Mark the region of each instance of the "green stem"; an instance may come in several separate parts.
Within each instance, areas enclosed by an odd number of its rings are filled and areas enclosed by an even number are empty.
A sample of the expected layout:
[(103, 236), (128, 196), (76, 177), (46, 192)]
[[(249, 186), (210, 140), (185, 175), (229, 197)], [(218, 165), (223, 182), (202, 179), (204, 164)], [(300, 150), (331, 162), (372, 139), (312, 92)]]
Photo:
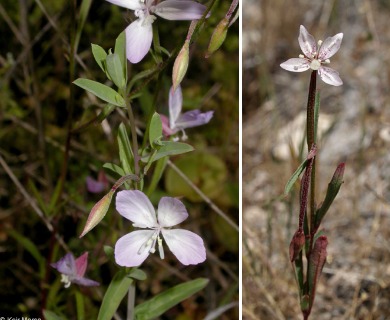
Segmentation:
[(127, 311), (127, 316), (126, 320), (132, 320), (134, 319), (134, 315), (135, 297), (135, 285), (134, 281), (133, 281), (130, 286), (128, 292)]

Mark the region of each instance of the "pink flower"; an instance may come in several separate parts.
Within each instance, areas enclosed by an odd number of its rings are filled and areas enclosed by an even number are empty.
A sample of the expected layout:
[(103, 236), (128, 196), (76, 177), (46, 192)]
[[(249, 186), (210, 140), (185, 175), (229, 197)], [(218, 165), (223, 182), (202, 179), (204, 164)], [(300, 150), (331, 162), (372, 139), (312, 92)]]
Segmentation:
[(301, 25), (300, 28), (300, 33), (298, 39), (300, 47), (304, 55), (300, 55), (299, 58), (293, 58), (286, 61), (280, 65), (283, 69), (294, 72), (302, 72), (309, 69), (318, 70), (318, 73), (323, 81), (328, 84), (336, 86), (339, 86), (343, 84), (338, 72), (331, 68), (323, 66), (330, 63), (329, 58), (333, 56), (339, 49), (343, 38), (343, 33), (339, 33), (332, 37), (328, 37), (325, 41), (318, 40), (318, 49), (314, 37), (310, 34), (309, 34), (305, 27)]
[[(206, 253), (202, 238), (192, 232), (181, 229), (169, 229), (185, 220), (188, 216), (186, 209), (182, 202), (174, 198), (168, 197), (161, 198), (158, 207), (157, 213), (146, 195), (140, 191), (132, 191), (126, 190), (118, 193), (116, 199), (116, 210), (124, 217), (132, 221), (134, 227), (144, 228), (141, 230), (134, 231), (120, 238), (115, 245), (115, 260), (118, 265), (129, 267), (133, 267), (141, 265), (148, 256), (156, 251), (156, 244), (157, 244), (161, 260), (164, 259), (164, 252), (162, 243), (164, 238), (167, 245), (172, 252), (183, 265), (193, 265), (205, 261), (206, 257)], [(161, 232), (163, 239), (159, 237)]]
[(73, 283), (84, 286), (97, 286), (100, 284), (97, 282), (84, 277), (88, 262), (88, 252), (83, 253), (79, 258), (75, 259), (72, 253), (67, 254), (57, 262), (50, 265), (59, 271), (62, 275), (61, 282), (65, 283), (65, 288), (69, 287), (71, 283)]
[(183, 140), (186, 140), (187, 137), (184, 132), (184, 129), (199, 126), (208, 123), (211, 119), (213, 115), (214, 111), (210, 111), (203, 113), (198, 109), (189, 111), (181, 114), (183, 98), (181, 88), (179, 85), (175, 91), (172, 86), (169, 92), (169, 120), (165, 115), (160, 115), (162, 122), (163, 128), (163, 132), (165, 136), (169, 136), (175, 134), (179, 131), (183, 131)]
[(152, 24), (156, 18), (155, 14), (167, 20), (197, 20), (201, 18), (206, 8), (205, 6), (194, 1), (190, 0), (170, 0), (162, 1), (154, 5), (155, 0), (107, 0), (108, 2), (128, 9), (133, 10), (138, 19), (131, 23), (126, 29), (126, 49), (127, 59), (132, 63), (137, 63), (142, 60), (149, 50), (151, 46), (153, 35)]

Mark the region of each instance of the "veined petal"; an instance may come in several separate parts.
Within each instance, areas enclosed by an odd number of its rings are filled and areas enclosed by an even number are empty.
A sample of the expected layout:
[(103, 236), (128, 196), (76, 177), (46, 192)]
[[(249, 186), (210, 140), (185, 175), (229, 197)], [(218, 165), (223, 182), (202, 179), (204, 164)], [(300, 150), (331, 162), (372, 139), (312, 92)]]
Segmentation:
[[(138, 266), (142, 264), (144, 260), (148, 257), (149, 253), (152, 243), (148, 244), (148, 242), (156, 231), (150, 230), (138, 230), (130, 233), (122, 237), (116, 242), (115, 249), (115, 260), (117, 264), (121, 266), (132, 267)], [(143, 249), (140, 251), (141, 247)]]
[(189, 111), (181, 115), (180, 116), (178, 120), (176, 122), (176, 127), (180, 129), (182, 129), (194, 127), (202, 125), (208, 123), (211, 119), (213, 115), (214, 111), (210, 111), (203, 113), (199, 112), (201, 111), (197, 109), (195, 110)]
[(170, 20), (197, 20), (201, 18), (203, 14), (207, 7), (203, 5), (194, 1), (186, 0), (167, 0), (163, 1), (156, 5), (154, 12), (157, 15), (165, 19)]
[(85, 253), (75, 260), (76, 272), (77, 276), (82, 277), (84, 276), (87, 266), (88, 262), (88, 252), (85, 252)]
[(148, 228), (157, 227), (157, 222), (155, 210), (153, 206), (150, 201), (145, 194), (140, 191), (136, 190), (126, 190), (118, 192), (116, 199), (116, 209), (122, 216), (131, 221), (138, 227), (144, 228)]
[(298, 39), (300, 47), (305, 56), (311, 59), (316, 52), (317, 50), (317, 46), (316, 42), (314, 38), (311, 34), (309, 34), (305, 27), (302, 24), (300, 27), (300, 33)]
[(327, 67), (321, 66), (318, 72), (321, 78), (325, 83), (335, 86), (341, 86), (343, 83), (340, 77), (339, 78), (339, 73), (335, 70), (331, 68)]
[(206, 260), (206, 252), (202, 238), (196, 234), (192, 232), (186, 230), (180, 229), (176, 229), (170, 230), (162, 229), (161, 231), (167, 245), (172, 252), (180, 262), (184, 265), (192, 265), (200, 263)]
[(69, 253), (68, 253), (56, 263), (52, 263), (51, 266), (56, 269), (62, 274), (66, 275), (75, 276), (76, 274), (76, 267), (75, 260), (73, 254)]
[(339, 33), (332, 37), (328, 37), (322, 44), (319, 50), (319, 53), (318, 58), (322, 61), (328, 59), (334, 55), (339, 49), (340, 48), (343, 37), (343, 33)]
[(179, 116), (181, 112), (182, 108), (182, 104), (183, 100), (181, 87), (179, 85), (174, 91), (172, 86), (169, 91), (169, 117), (170, 127), (171, 129), (175, 128), (175, 123)]
[(116, 5), (132, 10), (142, 9), (145, 8), (145, 4), (142, 1), (138, 0), (105, 0), (107, 1), (115, 5)]
[(82, 277), (77, 277), (69, 280), (71, 281), (71, 282), (79, 285), (86, 286), (98, 286), (100, 285), (99, 282), (94, 281), (90, 279)]
[(171, 227), (176, 225), (187, 219), (188, 215), (187, 211), (183, 203), (177, 199), (170, 197), (161, 197), (158, 207), (158, 222), (161, 227)]
[(302, 72), (307, 70), (310, 68), (310, 64), (306, 59), (302, 58), (293, 58), (286, 61), (279, 65), (282, 67), (282, 68), (288, 71), (297, 72)]
[(151, 46), (153, 35), (152, 29), (152, 25), (149, 19), (138, 19), (133, 22), (125, 29), (126, 37), (126, 51), (127, 59), (132, 63), (137, 63), (141, 61), (145, 56), (148, 52)]

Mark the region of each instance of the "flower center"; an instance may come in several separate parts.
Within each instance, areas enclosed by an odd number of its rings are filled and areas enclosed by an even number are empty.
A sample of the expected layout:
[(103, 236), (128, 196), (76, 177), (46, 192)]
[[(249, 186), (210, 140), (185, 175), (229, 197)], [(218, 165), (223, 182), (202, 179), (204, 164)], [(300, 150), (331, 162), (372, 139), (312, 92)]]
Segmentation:
[(319, 60), (315, 59), (313, 59), (310, 64), (310, 68), (313, 70), (318, 70), (321, 66), (321, 62)]
[(61, 282), (65, 283), (64, 284), (65, 289), (66, 288), (69, 288), (71, 284), (71, 282), (68, 275), (62, 274), (61, 275)]

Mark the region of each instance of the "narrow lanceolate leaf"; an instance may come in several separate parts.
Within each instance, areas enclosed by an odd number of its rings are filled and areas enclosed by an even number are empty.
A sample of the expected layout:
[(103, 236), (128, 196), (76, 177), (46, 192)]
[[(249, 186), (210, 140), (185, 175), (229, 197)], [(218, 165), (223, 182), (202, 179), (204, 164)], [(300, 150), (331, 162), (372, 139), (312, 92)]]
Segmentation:
[(135, 318), (138, 320), (148, 320), (154, 319), (160, 316), (165, 312), (174, 306), (190, 297), (194, 294), (203, 289), (208, 284), (209, 280), (202, 278), (198, 278), (198, 279), (190, 281), (184, 283), (171, 288), (155, 296), (151, 299), (139, 305), (135, 308)]
[(125, 31), (123, 31), (117, 38), (115, 42), (115, 46), (114, 51), (119, 57), (123, 69), (123, 73), (125, 80), (126, 83), (127, 81), (127, 67), (126, 48), (126, 40)]
[(101, 83), (92, 80), (81, 78), (77, 78), (73, 83), (78, 86), (93, 94), (99, 98), (103, 100), (116, 106), (124, 106), (125, 102), (121, 95), (111, 88)]
[[(189, 152), (195, 150), (192, 146), (185, 143), (176, 142), (170, 141), (162, 141), (161, 143), (162, 145), (154, 156), (152, 161), (155, 161), (167, 156), (177, 155)], [(141, 158), (142, 161), (147, 163), (149, 160), (150, 155)]]
[(132, 149), (125, 125), (122, 122), (119, 127), (118, 134), (118, 138), (119, 154), (121, 165), (125, 173), (128, 174), (134, 172), (133, 165), (134, 161), (134, 156), (132, 150)]
[(149, 142), (152, 148), (154, 149), (157, 144), (157, 146), (161, 145), (161, 143), (160, 139), (162, 138), (162, 124), (161, 119), (159, 114), (155, 112), (152, 117), (150, 122), (149, 129)]
[(327, 253), (326, 249), (328, 244), (327, 237), (325, 236), (320, 236), (315, 243), (310, 257), (308, 269), (308, 281), (310, 301), (310, 308), (313, 304), (315, 296), (316, 286), (322, 271), (324, 265), (326, 261)]
[(133, 279), (129, 278), (126, 273), (124, 269), (122, 269), (115, 275), (110, 284), (104, 296), (99, 312), (98, 316), (98, 320), (110, 320), (112, 319), (120, 304), (127, 292), (130, 286), (133, 282)]
[(290, 178), (285, 186), (284, 195), (287, 196), (293, 186), (298, 179), (299, 177), (305, 169), (307, 165), (308, 160), (314, 157), (315, 155), (315, 150), (314, 152), (310, 151), (306, 159), (303, 161)]
[(316, 211), (315, 222), (315, 227), (318, 228), (323, 218), (327, 212), (337, 195), (340, 189), (343, 182), (343, 178), (345, 167), (345, 163), (340, 163), (336, 169), (334, 174), (329, 184), (328, 185), (327, 191), (324, 202), (322, 204), (320, 208)]
[(118, 54), (114, 53), (115, 54), (109, 54), (106, 59), (106, 63), (107, 71), (111, 79), (118, 88), (123, 89), (125, 85), (125, 79), (122, 66), (121, 61)]
[(107, 212), (110, 206), (112, 198), (115, 192), (125, 181), (130, 180), (138, 181), (140, 179), (136, 175), (130, 174), (119, 179), (114, 185), (108, 193), (98, 202), (94, 206), (91, 211), (89, 215), (85, 226), (79, 238), (83, 237), (87, 233), (91, 230), (103, 219)]
[(95, 44), (91, 44), (92, 49), (92, 53), (96, 62), (102, 70), (104, 72), (106, 72), (105, 67), (105, 62), (107, 55), (106, 51), (101, 47), (100, 46)]

